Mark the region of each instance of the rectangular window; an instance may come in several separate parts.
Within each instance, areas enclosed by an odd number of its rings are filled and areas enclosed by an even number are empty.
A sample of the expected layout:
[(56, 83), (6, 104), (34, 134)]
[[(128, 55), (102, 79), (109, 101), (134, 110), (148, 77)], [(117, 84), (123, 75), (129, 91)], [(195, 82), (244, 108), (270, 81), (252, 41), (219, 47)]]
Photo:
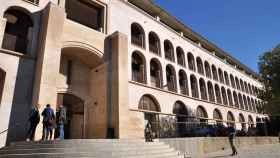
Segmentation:
[(72, 80), (71, 81), (72, 75), (72, 61), (70, 60), (68, 60), (67, 65), (67, 78), (66, 82), (69, 86), (71, 84)]
[(66, 0), (65, 9), (66, 7), (67, 18), (86, 26), (98, 31), (103, 32), (104, 32), (104, 6), (101, 5), (97, 3), (91, 2), (93, 1), (79, 0)]

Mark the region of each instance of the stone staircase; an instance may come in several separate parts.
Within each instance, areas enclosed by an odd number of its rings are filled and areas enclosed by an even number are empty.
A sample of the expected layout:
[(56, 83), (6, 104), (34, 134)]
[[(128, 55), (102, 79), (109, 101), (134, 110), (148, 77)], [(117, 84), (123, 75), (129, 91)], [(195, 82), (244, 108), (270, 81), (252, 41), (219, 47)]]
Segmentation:
[(155, 142), (147, 143), (142, 140), (122, 140), (114, 139), (116, 140), (102, 139), (97, 139), (95, 140), (91, 139), (85, 140), (69, 140), (57, 141), (35, 142), (20, 142), (14, 143), (9, 146), (0, 149), (0, 158), (87, 158), (138, 158), (182, 158), (182, 156), (179, 156), (178, 152), (171, 148), (167, 145), (161, 142)]

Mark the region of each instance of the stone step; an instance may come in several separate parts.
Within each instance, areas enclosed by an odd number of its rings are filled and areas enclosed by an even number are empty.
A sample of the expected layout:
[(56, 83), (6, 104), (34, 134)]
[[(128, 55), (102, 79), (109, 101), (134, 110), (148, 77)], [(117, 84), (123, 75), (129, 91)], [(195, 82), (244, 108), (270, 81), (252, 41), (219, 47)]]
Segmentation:
[(129, 147), (125, 148), (112, 148), (108, 149), (100, 148), (88, 148), (84, 147), (66, 148), (38, 148), (20, 149), (6, 149), (0, 150), (0, 155), (5, 154), (10, 154), (33, 153), (56, 153), (79, 152), (92, 152), (98, 153), (109, 152), (113, 153), (122, 152), (131, 152), (136, 153), (140, 152), (153, 153), (170, 152), (174, 151), (173, 149), (168, 147), (169, 146), (165, 146), (163, 147), (159, 147), (149, 148), (145, 147), (133, 148)]
[(178, 156), (179, 155), (175, 152), (172, 152), (156, 154), (138, 154), (140, 155), (134, 154), (124, 154), (126, 153), (120, 154), (109, 154), (95, 155), (97, 154), (82, 152), (84, 153), (41, 153), (23, 154), (11, 154), (1, 155), (0, 157), (3, 158), (70, 158), (68, 157), (75, 158), (82, 157), (101, 158), (177, 158)]
[(167, 145), (161, 142), (150, 142), (148, 143), (142, 140), (137, 139), (127, 140), (102, 140), (73, 140), (34, 142), (18, 142), (14, 143), (7, 147), (0, 149), (0, 158), (26, 158), (24, 157), (33, 158), (74, 158), (78, 157), (107, 158), (179, 158), (178, 152), (171, 148)]

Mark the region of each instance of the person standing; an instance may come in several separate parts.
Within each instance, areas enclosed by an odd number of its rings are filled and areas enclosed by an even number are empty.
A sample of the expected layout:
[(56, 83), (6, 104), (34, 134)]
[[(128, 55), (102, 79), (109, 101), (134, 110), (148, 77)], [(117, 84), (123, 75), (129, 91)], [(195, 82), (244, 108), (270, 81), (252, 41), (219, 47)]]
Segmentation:
[(54, 125), (55, 115), (53, 110), (50, 105), (51, 104), (47, 104), (45, 109), (43, 111), (41, 115), (43, 116), (43, 135), (42, 140), (50, 140), (52, 137), (52, 132), (53, 134), (52, 130)]
[(57, 113), (57, 122), (58, 138), (61, 140), (65, 139), (64, 138), (64, 126), (67, 122), (67, 118), (66, 109), (63, 105), (60, 105), (58, 110)]
[(237, 150), (234, 144), (234, 140), (236, 135), (236, 131), (234, 127), (232, 126), (234, 125), (230, 125), (228, 129), (228, 133), (229, 141), (232, 151), (232, 156), (239, 154), (237, 152)]
[(27, 135), (27, 137), (26, 141), (34, 140), (34, 137), (36, 129), (37, 126), (40, 121), (40, 117), (39, 112), (37, 106), (33, 106), (31, 110), (30, 109), (29, 118), (30, 125)]

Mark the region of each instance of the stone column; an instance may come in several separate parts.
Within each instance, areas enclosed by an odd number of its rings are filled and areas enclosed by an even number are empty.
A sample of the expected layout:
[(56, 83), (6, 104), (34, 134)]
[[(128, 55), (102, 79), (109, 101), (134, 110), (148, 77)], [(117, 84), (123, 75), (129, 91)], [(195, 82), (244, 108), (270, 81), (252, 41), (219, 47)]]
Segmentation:
[[(33, 94), (33, 105), (38, 105), (40, 113), (44, 108), (46, 104), (50, 104), (53, 109), (56, 110), (57, 98), (57, 87), (56, 83), (59, 72), (60, 62), (62, 43), (61, 39), (62, 37), (64, 21), (65, 17), (65, 13), (63, 9), (54, 4), (50, 3), (43, 12), (42, 23), (42, 29), (41, 34), (39, 39), (41, 43), (39, 45), (39, 51), (37, 59), (36, 67), (37, 67), (36, 71), (34, 87)], [(39, 124), (39, 126), (37, 129), (35, 139), (41, 139), (42, 133), (42, 124)]]
[(7, 20), (3, 18), (1, 18), (0, 21), (0, 48), (2, 48), (2, 44), (4, 36), (6, 26), (6, 22)]
[(127, 46), (128, 41), (127, 36), (119, 32), (115, 32), (115, 33), (111, 35), (111, 56), (112, 54), (111, 60), (112, 64), (111, 65), (112, 70), (111, 71), (112, 80), (111, 87), (111, 101), (112, 115), (111, 119), (108, 124), (109, 128), (114, 128), (114, 134), (116, 138), (141, 138), (144, 136), (143, 129), (138, 125), (143, 121), (136, 118), (129, 109), (129, 100), (128, 88), (129, 84), (128, 79), (128, 71), (129, 67), (128, 62), (128, 44)]

